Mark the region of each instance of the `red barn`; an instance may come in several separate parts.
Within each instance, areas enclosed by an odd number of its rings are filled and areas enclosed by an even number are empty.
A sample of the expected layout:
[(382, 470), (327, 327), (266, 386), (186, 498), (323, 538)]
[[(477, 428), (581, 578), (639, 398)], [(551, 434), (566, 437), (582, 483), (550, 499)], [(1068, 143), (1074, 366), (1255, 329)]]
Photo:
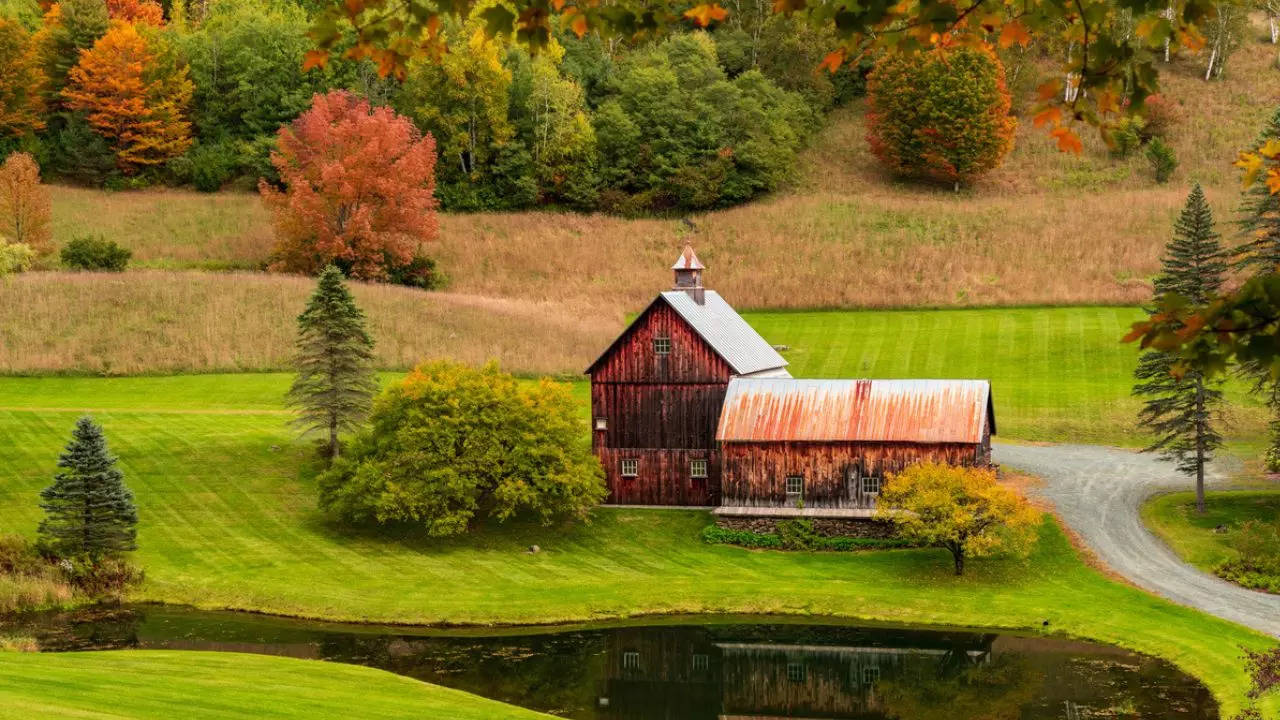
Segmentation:
[(989, 382), (982, 380), (804, 380), (791, 378), (784, 359), (717, 294), (702, 287), (703, 266), (688, 246), (674, 265), (675, 289), (660, 294), (586, 371), (591, 376), (593, 447), (605, 469), (610, 504), (721, 506), (715, 511), (722, 525), (759, 530), (786, 516), (820, 517), (827, 532), (844, 532), (872, 516), (883, 478), (911, 463), (928, 460), (964, 465), (988, 465), (995, 419)]
[(702, 287), (703, 266), (688, 246), (672, 267), (675, 278), (673, 289), (659, 294), (586, 371), (591, 377), (593, 446), (605, 469), (610, 503), (622, 504), (707, 506), (719, 503), (721, 474), (715, 432), (728, 384), (735, 377), (790, 377), (785, 368), (788, 363), (715, 292)]

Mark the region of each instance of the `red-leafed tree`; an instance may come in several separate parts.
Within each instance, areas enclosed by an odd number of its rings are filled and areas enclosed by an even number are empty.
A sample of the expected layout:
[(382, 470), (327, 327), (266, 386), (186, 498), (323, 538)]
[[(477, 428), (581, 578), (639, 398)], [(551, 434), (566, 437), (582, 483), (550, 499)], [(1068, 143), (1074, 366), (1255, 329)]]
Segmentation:
[(868, 78), (868, 140), (872, 151), (894, 174), (929, 178), (958, 184), (998, 166), (1012, 146), (1016, 122), (1009, 114), (1011, 102), (1002, 65), (991, 48), (964, 46), (915, 54), (887, 53), (878, 62)]
[(163, 10), (160, 4), (154, 0), (105, 0), (109, 17), (113, 20), (118, 20), (130, 23), (142, 23), (158, 27), (164, 24), (164, 17)]
[(368, 280), (396, 280), (412, 284), (425, 284), (412, 273), (429, 271), (429, 264), (421, 261), (423, 246), (438, 236), (435, 193), (435, 141), (429, 133), (424, 135), (406, 118), (385, 107), (372, 108), (368, 102), (345, 91), (313, 96), (312, 107), (278, 133), (278, 150), (271, 157), (285, 187), (282, 192), (263, 181), (259, 185), (265, 204), (272, 212), (277, 243), (272, 270), (314, 274), (330, 263), (340, 266), (350, 277)]

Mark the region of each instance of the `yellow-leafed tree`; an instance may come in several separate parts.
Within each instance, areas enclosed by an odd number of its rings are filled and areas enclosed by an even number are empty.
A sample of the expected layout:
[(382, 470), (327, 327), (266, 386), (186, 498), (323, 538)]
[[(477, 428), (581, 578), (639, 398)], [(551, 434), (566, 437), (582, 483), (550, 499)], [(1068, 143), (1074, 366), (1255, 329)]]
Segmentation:
[(966, 558), (986, 556), (1004, 552), (1025, 554), (1034, 543), (1041, 516), (1018, 493), (999, 484), (994, 470), (933, 463), (913, 465), (890, 477), (880, 493), (877, 512), (879, 518), (893, 522), (901, 534), (924, 545), (945, 548), (952, 553), (957, 576), (963, 573)]
[(44, 109), (43, 91), (45, 84), (45, 79), (36, 45), (23, 27), (15, 21), (0, 16), (0, 141), (25, 135), (43, 127), (44, 123), (41, 117)]
[(185, 118), (193, 90), (185, 65), (179, 63), (158, 34), (142, 35), (134, 25), (116, 22), (106, 34), (80, 55), (80, 60), (70, 73), (68, 87), (62, 92), (69, 108), (85, 112), (90, 127), (114, 146), (118, 168), (127, 174), (160, 164), (186, 151), (192, 143), (190, 122)]

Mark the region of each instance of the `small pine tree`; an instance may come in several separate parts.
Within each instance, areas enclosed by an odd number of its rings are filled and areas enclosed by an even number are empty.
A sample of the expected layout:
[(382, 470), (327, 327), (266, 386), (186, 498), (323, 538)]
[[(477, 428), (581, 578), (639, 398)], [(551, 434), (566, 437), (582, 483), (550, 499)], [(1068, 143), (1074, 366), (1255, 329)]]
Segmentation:
[[(1145, 451), (1159, 451), (1165, 459), (1175, 462), (1179, 471), (1196, 477), (1197, 512), (1204, 512), (1204, 469), (1223, 440), (1214, 426), (1214, 414), (1222, 399), (1221, 387), (1196, 368), (1175, 374), (1176, 354), (1152, 349), (1142, 355), (1135, 373), (1134, 395), (1145, 398), (1138, 421), (1155, 434), (1156, 439)], [(1220, 290), (1227, 267), (1209, 206), (1200, 185), (1196, 183), (1174, 228), (1174, 235), (1167, 245), (1161, 274), (1155, 281), (1155, 296), (1175, 293), (1198, 305), (1206, 303)]]
[(1168, 181), (1177, 167), (1178, 163), (1174, 151), (1163, 139), (1156, 137), (1151, 140), (1145, 151), (1145, 155), (1152, 168), (1156, 183), (1163, 184)]
[(63, 470), (55, 475), (54, 482), (41, 493), (41, 506), (47, 515), (38, 526), (40, 545), (60, 557), (87, 556), (94, 561), (136, 549), (137, 512), (132, 494), (124, 483), (123, 473), (116, 467), (116, 458), (110, 454), (101, 427), (87, 416), (77, 420), (71, 440), (57, 463)]
[(288, 394), (289, 405), (299, 409), (300, 416), (296, 422), (305, 432), (328, 431), (327, 454), (331, 460), (339, 456), (339, 432), (356, 429), (368, 414), (378, 384), (371, 365), (373, 342), (365, 328), (363, 312), (358, 308), (337, 266), (329, 265), (321, 272), (316, 289), (299, 318), (296, 363), (298, 374)]

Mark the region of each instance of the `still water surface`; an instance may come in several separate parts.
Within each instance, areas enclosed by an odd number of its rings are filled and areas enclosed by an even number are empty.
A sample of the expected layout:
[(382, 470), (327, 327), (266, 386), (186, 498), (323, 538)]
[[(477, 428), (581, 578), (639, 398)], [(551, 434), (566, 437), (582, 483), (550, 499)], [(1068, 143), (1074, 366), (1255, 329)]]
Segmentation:
[(623, 627), (532, 628), (458, 632), (342, 625), (159, 606), (142, 606), (34, 617), (0, 629), (35, 636), (44, 651), (133, 648), (250, 652), (366, 665), (550, 713), (583, 720), (759, 720), (774, 718), (885, 720), (1059, 720), (1126, 719), (1210, 720), (1218, 717), (1215, 703), (1203, 685), (1165, 662), (1111, 647), (1059, 640), (966, 632), (764, 622), (727, 618), (663, 620), (670, 624)]

